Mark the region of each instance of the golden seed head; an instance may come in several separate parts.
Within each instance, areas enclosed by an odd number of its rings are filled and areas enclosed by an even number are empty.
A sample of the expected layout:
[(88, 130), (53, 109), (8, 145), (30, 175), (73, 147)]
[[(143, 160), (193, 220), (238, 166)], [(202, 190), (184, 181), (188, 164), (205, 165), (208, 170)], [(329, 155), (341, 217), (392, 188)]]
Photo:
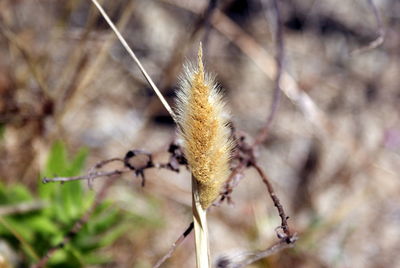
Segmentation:
[(180, 89), (177, 95), (177, 116), (182, 138), (184, 141), (185, 154), (187, 159), (192, 173), (198, 184), (201, 206), (206, 210), (218, 196), (222, 185), (229, 175), (229, 163), (232, 146), (232, 142), (230, 139), (230, 131), (227, 125), (227, 112), (218, 87), (212, 78), (204, 72), (204, 68), (202, 60), (202, 49), (200, 44), (198, 55), (198, 59), (197, 66), (187, 65), (184, 74), (181, 78)]

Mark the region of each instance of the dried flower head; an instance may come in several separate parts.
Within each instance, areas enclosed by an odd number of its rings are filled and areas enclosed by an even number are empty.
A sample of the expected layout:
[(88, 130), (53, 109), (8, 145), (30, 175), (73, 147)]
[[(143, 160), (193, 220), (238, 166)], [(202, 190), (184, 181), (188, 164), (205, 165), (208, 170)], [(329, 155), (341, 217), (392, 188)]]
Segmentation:
[(228, 115), (218, 87), (213, 78), (204, 72), (204, 68), (202, 60), (202, 49), (200, 44), (198, 55), (198, 61), (197, 66), (189, 65), (185, 65), (185, 73), (181, 78), (180, 89), (177, 95), (177, 119), (184, 142), (185, 154), (187, 159), (192, 173), (198, 184), (201, 205), (203, 209), (208, 208), (217, 197), (221, 187), (229, 173), (229, 163), (232, 146), (232, 142), (230, 139), (230, 131), (227, 125), (227, 121)]

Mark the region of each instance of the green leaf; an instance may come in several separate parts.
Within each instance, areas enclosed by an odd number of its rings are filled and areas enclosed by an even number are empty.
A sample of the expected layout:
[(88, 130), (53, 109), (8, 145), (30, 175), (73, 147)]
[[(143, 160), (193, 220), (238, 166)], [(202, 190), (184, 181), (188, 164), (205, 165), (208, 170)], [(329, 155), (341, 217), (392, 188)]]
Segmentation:
[[(65, 211), (69, 216), (70, 218), (74, 218), (78, 217), (83, 213), (85, 209), (83, 205), (84, 195), (83, 189), (81, 181), (75, 181), (64, 184), (63, 193), (64, 199)], [(87, 149), (81, 149), (73, 160), (69, 166), (67, 170), (67, 176), (75, 176), (79, 174), (83, 168), (88, 153)]]
[[(27, 249), (35, 249), (42, 256), (50, 248), (61, 242), (72, 227), (94, 202), (95, 192), (85, 192), (81, 181), (74, 181), (62, 184), (56, 183), (39, 184), (38, 191), (41, 198), (50, 204), (46, 209), (39, 211), (16, 216), (10, 219), (10, 223), (13, 227), (13, 231), (0, 227), (0, 231), (6, 233), (17, 243), (12, 235), (17, 233), (27, 242), (22, 246), (26, 255), (32, 260), (32, 256)], [(89, 221), (63, 249), (58, 250), (48, 263), (48, 267), (54, 268), (83, 267), (89, 264), (100, 264), (109, 261), (108, 257), (103, 256), (99, 257), (95, 250), (101, 247), (110, 245), (131, 226), (126, 224), (121, 224), (127, 216), (114, 209), (111, 202), (101, 202), (96, 208)], [(66, 146), (61, 142), (57, 142), (51, 147), (45, 168), (42, 173), (42, 177), (66, 177), (79, 175), (83, 170), (88, 151), (87, 149), (81, 149), (69, 161)], [(19, 200), (34, 199), (25, 186), (19, 185), (14, 190), (13, 197)], [(0, 184), (0, 203), (3, 199), (8, 202), (10, 190)]]
[(33, 199), (32, 195), (31, 194), (27, 188), (23, 185), (17, 185), (11, 186), (7, 189), (5, 186), (0, 183), (0, 204), (10, 205), (13, 204), (19, 203), (25, 201), (29, 201)]
[(48, 236), (53, 235), (59, 232), (58, 226), (52, 221), (48, 218), (44, 217), (41, 215), (36, 215), (38, 216), (31, 217), (27, 220), (25, 222), (28, 227), (36, 232), (41, 233), (48, 235)]
[(74, 267), (83, 267), (84, 265), (83, 261), (83, 257), (80, 251), (75, 249), (75, 248), (70, 245), (67, 248), (67, 250), (74, 258), (77, 262)]
[[(62, 142), (56, 142), (52, 147), (49, 154), (48, 158), (47, 163), (41, 177), (47, 177), (64, 176), (65, 172), (67, 169), (67, 160), (65, 147)], [(45, 199), (51, 199), (55, 194), (56, 189), (60, 186), (54, 183), (50, 183), (44, 184), (40, 181), (38, 188), (40, 196)]]
[(55, 235), (50, 238), (48, 242), (49, 245), (56, 245), (60, 243), (63, 239), (65, 235), (63, 231), (62, 233), (59, 229), (59, 232)]
[(68, 255), (66, 251), (64, 250), (57, 250), (49, 261), (49, 264), (54, 267), (54, 266), (66, 263), (68, 262)]
[(29, 201), (33, 199), (32, 194), (31, 194), (26, 186), (19, 184), (18, 184), (11, 187), (10, 186), (9, 192), (10, 200), (12, 200), (14, 204), (14, 202), (15, 200), (15, 203), (25, 201)]
[(65, 146), (61, 141), (57, 141), (52, 147), (49, 154), (44, 176), (63, 176), (67, 175), (66, 173), (68, 166), (66, 150)]
[(68, 170), (69, 176), (73, 176), (77, 175), (83, 170), (88, 153), (88, 149), (86, 148), (81, 148), (69, 166)]
[(82, 259), (83, 259), (83, 262), (89, 265), (98, 265), (107, 263), (112, 261), (112, 258), (109, 256), (103, 254), (99, 255), (101, 254), (91, 253), (93, 254), (85, 254)]
[[(84, 206), (84, 194), (82, 184), (80, 181), (71, 181), (61, 185), (56, 183), (40, 184), (39, 189), (40, 195), (44, 198), (49, 199), (53, 199), (53, 207), (52, 209), (58, 219), (65, 224), (80, 217), (85, 210), (86, 206)], [(51, 149), (45, 171), (43, 172), (43, 176), (46, 177), (62, 176), (66, 177), (78, 175), (82, 170), (88, 153), (88, 149), (81, 149), (70, 163), (68, 160), (65, 145), (61, 142), (56, 142)]]
[(9, 217), (3, 217), (2, 219), (4, 222), (6, 226), (5, 226), (11, 234), (13, 234), (18, 239), (22, 239), (28, 242), (28, 243), (32, 241), (34, 237), (34, 232), (27, 225), (22, 222), (17, 220), (12, 217), (8, 216)]

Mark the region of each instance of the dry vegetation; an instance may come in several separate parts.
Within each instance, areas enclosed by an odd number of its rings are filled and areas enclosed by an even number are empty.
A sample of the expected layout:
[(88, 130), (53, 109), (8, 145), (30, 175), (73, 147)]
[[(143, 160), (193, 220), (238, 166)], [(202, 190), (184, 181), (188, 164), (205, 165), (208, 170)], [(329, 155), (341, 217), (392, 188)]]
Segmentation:
[[(258, 149), (258, 164), (264, 168), (290, 218), (289, 224), (299, 237), (295, 248), (281, 251), (248, 267), (400, 267), (400, 261), (400, 182), (399, 178), (400, 154), (400, 14), (400, 2), (395, 0), (374, 1), (384, 27), (380, 29), (369, 1), (291, 0), (281, 4), (285, 46), (284, 71), (282, 75), (282, 97), (267, 139)], [(176, 138), (174, 123), (133, 63), (90, 1), (2, 0), (0, 4), (0, 120), (2, 136), (0, 142), (0, 179), (6, 183), (23, 182), (34, 190), (50, 145), (56, 140), (64, 141), (72, 153), (83, 146), (89, 147), (88, 167), (103, 159), (124, 156), (127, 151), (134, 148), (154, 152), (155, 161), (166, 161), (168, 145)], [(237, 129), (253, 137), (265, 124), (273, 98), (275, 67), (275, 20), (271, 2), (222, 0), (217, 2), (217, 8), (205, 22), (200, 19), (209, 1), (150, 0), (103, 1), (104, 6), (167, 99), (172, 103), (183, 61), (187, 58), (194, 58), (199, 40), (203, 41), (207, 69), (213, 71), (222, 86)], [(157, 215), (159, 225), (135, 230), (135, 226), (104, 252), (113, 256), (114, 263), (106, 267), (151, 267), (170, 247), (191, 221), (190, 173), (183, 169), (179, 174), (166, 170), (150, 169), (146, 171), (146, 187), (140, 187), (140, 179), (129, 173), (112, 183), (107, 192), (107, 198), (114, 201), (116, 208), (142, 215)], [(240, 259), (245, 251), (268, 248), (277, 239), (275, 229), (281, 222), (263, 184), (253, 169), (249, 169), (232, 194), (233, 204), (224, 203), (208, 212), (212, 258)], [(192, 234), (176, 251), (164, 267), (194, 267), (194, 247)], [(376, 47), (367, 48), (381, 34), (384, 42)], [(100, 179), (94, 182), (95, 191), (103, 183)]]

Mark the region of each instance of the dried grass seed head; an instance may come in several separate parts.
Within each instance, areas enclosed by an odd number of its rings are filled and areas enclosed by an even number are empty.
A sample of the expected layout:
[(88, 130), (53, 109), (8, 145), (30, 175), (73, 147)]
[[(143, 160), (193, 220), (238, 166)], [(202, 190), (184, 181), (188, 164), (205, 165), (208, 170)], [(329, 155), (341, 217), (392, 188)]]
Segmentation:
[(180, 82), (180, 89), (177, 94), (177, 117), (180, 130), (184, 143), (184, 151), (192, 173), (198, 184), (201, 206), (206, 210), (218, 196), (222, 185), (225, 181), (229, 174), (229, 162), (231, 154), (232, 142), (230, 139), (230, 128), (227, 126), (228, 114), (219, 89), (213, 77), (205, 73), (202, 58), (201, 44), (199, 48), (197, 67), (190, 64), (185, 65), (185, 70)]

